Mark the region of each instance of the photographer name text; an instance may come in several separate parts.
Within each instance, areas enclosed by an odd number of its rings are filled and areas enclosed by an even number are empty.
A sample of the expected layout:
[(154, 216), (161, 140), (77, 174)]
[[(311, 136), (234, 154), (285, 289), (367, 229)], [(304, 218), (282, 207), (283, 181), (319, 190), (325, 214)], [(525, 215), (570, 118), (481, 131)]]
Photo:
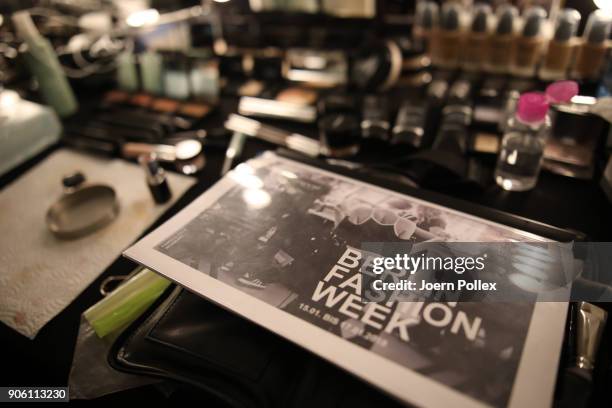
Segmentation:
[(372, 282), (372, 288), (378, 291), (459, 291), (463, 290), (472, 291), (493, 291), (497, 290), (497, 282), (485, 282), (481, 280), (476, 280), (472, 281), (460, 279), (456, 282), (431, 282), (421, 281), (419, 286), (416, 281), (402, 280), (398, 282), (385, 282), (381, 280), (376, 280)]

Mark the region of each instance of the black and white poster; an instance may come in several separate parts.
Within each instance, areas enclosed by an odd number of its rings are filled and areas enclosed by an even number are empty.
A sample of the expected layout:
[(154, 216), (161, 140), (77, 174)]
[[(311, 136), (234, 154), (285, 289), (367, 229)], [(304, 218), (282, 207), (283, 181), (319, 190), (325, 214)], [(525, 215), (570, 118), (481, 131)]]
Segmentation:
[(295, 162), (268, 153), (239, 166), (175, 217), (126, 251), (126, 255), (197, 293), (267, 328), (316, 353), (404, 401), (425, 406), (498, 406), (547, 405), (551, 402), (567, 304), (562, 303), (506, 302), (489, 303), (436, 301), (415, 298), (400, 302), (368, 303), (360, 299), (358, 272), (365, 259), (364, 242), (401, 242), (409, 244), (433, 240), (483, 242), (544, 241), (540, 237), (433, 204)]

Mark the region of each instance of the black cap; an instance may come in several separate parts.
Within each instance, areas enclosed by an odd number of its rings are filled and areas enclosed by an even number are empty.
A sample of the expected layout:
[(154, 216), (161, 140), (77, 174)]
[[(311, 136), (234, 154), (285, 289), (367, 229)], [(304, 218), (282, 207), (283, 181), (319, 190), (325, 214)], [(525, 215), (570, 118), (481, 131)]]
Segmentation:
[(64, 187), (69, 188), (75, 188), (85, 182), (85, 177), (82, 173), (78, 171), (70, 175), (66, 176), (62, 179), (62, 183)]
[(516, 19), (518, 13), (516, 8), (512, 6), (507, 6), (502, 9), (500, 9), (496, 31), (497, 34), (501, 35), (512, 34), (514, 30), (514, 23)]
[(460, 10), (459, 6), (454, 3), (447, 3), (442, 7), (441, 22), (441, 28), (450, 31), (457, 31), (460, 27)]
[(575, 34), (577, 30), (578, 25), (580, 21), (581, 17), (580, 13), (574, 9), (569, 8), (562, 10), (558, 20), (557, 25), (555, 32), (554, 39), (559, 42), (565, 42), (571, 39)]
[(496, 33), (500, 35), (512, 34), (514, 31), (514, 22), (518, 13), (515, 7), (509, 5), (499, 9), (498, 13), (499, 15), (497, 19), (497, 27), (495, 30)]
[(605, 14), (600, 12), (600, 9), (592, 13), (587, 24), (588, 33), (586, 35), (586, 39), (588, 43), (602, 43), (606, 41), (609, 35), (610, 31), (610, 26), (611, 22), (610, 17)]
[(541, 30), (542, 24), (547, 15), (546, 11), (540, 7), (532, 7), (525, 12), (524, 20), (525, 18), (522, 34), (525, 37), (535, 37), (539, 35)]
[(488, 22), (491, 11), (491, 8), (487, 5), (483, 4), (479, 4), (475, 6), (475, 10), (474, 15), (472, 21), (471, 28), (472, 32), (482, 33), (487, 31), (488, 27)]
[(417, 11), (415, 24), (424, 28), (429, 29), (433, 28), (437, 24), (439, 11), (438, 5), (432, 1), (428, 1), (421, 4), (417, 7)]

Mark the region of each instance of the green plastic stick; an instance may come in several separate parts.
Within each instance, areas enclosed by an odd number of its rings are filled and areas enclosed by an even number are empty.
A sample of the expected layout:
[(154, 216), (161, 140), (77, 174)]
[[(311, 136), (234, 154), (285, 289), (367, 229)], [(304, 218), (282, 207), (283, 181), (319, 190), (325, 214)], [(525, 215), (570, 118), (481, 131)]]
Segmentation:
[(84, 315), (99, 337), (102, 338), (119, 330), (129, 324), (142, 314), (164, 291), (170, 285), (170, 281), (147, 269), (144, 269), (120, 286), (103, 299), (85, 311)]

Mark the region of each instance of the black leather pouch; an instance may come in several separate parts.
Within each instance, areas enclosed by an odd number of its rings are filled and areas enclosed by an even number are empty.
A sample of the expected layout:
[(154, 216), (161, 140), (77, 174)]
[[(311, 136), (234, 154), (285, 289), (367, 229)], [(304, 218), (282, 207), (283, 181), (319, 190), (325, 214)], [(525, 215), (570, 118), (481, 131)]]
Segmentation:
[(161, 377), (196, 387), (204, 391), (207, 399), (232, 407), (341, 407), (397, 406), (396, 402), (366, 384), (274, 334), (181, 288), (175, 288), (166, 298), (153, 306), (118, 338), (109, 352), (108, 361), (115, 369), (129, 373)]

